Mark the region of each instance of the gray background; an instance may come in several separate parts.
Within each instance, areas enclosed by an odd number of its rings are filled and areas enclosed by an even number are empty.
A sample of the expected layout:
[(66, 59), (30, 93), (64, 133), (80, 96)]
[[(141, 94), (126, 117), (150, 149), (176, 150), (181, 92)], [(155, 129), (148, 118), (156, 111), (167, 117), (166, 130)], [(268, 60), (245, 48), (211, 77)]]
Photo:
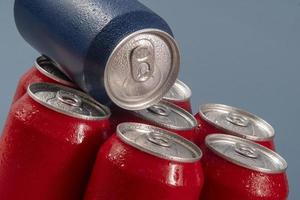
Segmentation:
[[(200, 103), (214, 102), (223, 103), (240, 107), (255, 113), (262, 117), (272, 124), (276, 130), (276, 143), (278, 152), (288, 160), (289, 167), (290, 199), (296, 199), (299, 195), (300, 165), (299, 156), (300, 152), (298, 146), (300, 138), (299, 124), (300, 100), (300, 68), (300, 0), (164, 0), (141, 0), (167, 20), (173, 29), (181, 49), (182, 55), (182, 62), (180, 78), (192, 87), (193, 93), (193, 107), (196, 112)], [(1, 93), (0, 106), (0, 128), (3, 126), (14, 91), (19, 78), (32, 64), (38, 53), (25, 43), (16, 30), (13, 18), (13, 0), (0, 0), (0, 55), (2, 71), (0, 75), (0, 89)]]

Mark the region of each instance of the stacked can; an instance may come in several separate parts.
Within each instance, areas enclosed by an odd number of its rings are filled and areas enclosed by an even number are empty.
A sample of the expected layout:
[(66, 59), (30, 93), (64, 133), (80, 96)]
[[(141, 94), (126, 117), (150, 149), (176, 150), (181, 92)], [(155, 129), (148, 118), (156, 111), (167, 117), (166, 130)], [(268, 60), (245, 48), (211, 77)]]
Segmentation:
[(55, 83), (70, 87), (76, 88), (76, 86), (72, 82), (58, 67), (55, 63), (48, 58), (44, 56), (41, 56), (37, 58), (33, 67), (23, 75), (19, 81), (13, 100), (13, 104), (16, 101), (25, 94), (29, 85), (33, 83), (40, 82), (46, 82)]
[(274, 130), (272, 126), (264, 120), (257, 116), (241, 109), (221, 104), (205, 104), (200, 106), (200, 110), (195, 116), (199, 123), (200, 134), (198, 134), (197, 145), (203, 146), (205, 138), (207, 135), (215, 133), (224, 133), (241, 137), (256, 142), (273, 150), (275, 150), (274, 139)]
[(202, 155), (201, 151), (196, 145), (173, 133), (153, 126), (135, 123), (122, 123), (117, 128), (117, 132), (100, 149), (88, 187), (85, 196), (84, 200), (100, 200), (104, 199), (115, 200), (151, 200), (155, 199), (164, 200), (198, 200), (204, 180), (200, 159)]
[(198, 123), (194, 116), (187, 111), (179, 107), (172, 103), (166, 101), (162, 101), (157, 104), (146, 109), (135, 111), (128, 111), (117, 108), (112, 110), (112, 115), (111, 120), (115, 128), (119, 123), (126, 122), (136, 122), (148, 124), (157, 126), (171, 131), (191, 141), (195, 141), (198, 133)]
[(73, 89), (54, 84), (46, 83), (36, 83), (29, 86), (26, 94), (13, 104), (6, 122), (3, 133), (0, 140), (0, 195), (1, 199), (14, 200), (20, 199), (41, 200), (52, 200), (81, 199), (83, 195), (99, 146), (107, 139), (110, 133), (109, 126), (109, 120), (110, 112), (108, 108), (101, 105), (85, 94)]
[(207, 148), (205, 148), (202, 162), (205, 175), (205, 182), (202, 194), (200, 199), (207, 200), (216, 200), (220, 199), (227, 200), (285, 200), (288, 198), (288, 183), (286, 173), (287, 163), (283, 158), (273, 151), (256, 143), (234, 136), (219, 134), (214, 134), (207, 136), (205, 141)]
[(164, 97), (163, 99), (172, 103), (191, 113), (192, 113), (191, 100), (192, 92), (190, 88), (183, 82), (177, 79), (175, 83), (169, 91)]
[(160, 101), (164, 95), (168, 92), (176, 80), (179, 72), (180, 58), (179, 50), (168, 25), (164, 20), (148, 8), (136, 0), (86, 0), (78, 1), (28, 0), (15, 0), (14, 14), (17, 27), (24, 39), (40, 52), (55, 61), (80, 88), (94, 97), (98, 101), (108, 104), (112, 101), (120, 107), (130, 110), (144, 109)]

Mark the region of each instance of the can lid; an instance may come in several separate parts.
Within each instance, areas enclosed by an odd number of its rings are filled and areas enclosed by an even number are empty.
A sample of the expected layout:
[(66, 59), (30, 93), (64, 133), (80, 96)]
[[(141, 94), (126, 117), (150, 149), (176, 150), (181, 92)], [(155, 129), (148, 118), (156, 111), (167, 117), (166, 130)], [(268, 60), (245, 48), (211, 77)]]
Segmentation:
[(177, 79), (175, 83), (169, 91), (164, 97), (163, 99), (167, 100), (176, 101), (185, 101), (190, 99), (192, 94), (192, 92), (190, 88), (184, 83), (181, 81)]
[(208, 148), (221, 157), (237, 165), (256, 171), (266, 173), (274, 174), (284, 172), (287, 168), (287, 164), (285, 160), (278, 154), (271, 150), (263, 146), (253, 142), (246, 139), (243, 139), (239, 137), (229, 135), (221, 134), (213, 134), (206, 137), (205, 141)]
[(28, 95), (34, 100), (44, 106), (57, 112), (76, 118), (87, 120), (102, 120), (110, 117), (111, 114), (109, 108), (97, 102), (92, 98), (84, 93), (73, 89), (56, 84), (48, 83), (34, 83), (29, 85), (27, 91)]
[(117, 128), (117, 136), (124, 142), (142, 151), (161, 158), (168, 160), (186, 163), (190, 163), (195, 162), (201, 159), (202, 153), (200, 149), (196, 145), (180, 136), (168, 131), (159, 128), (154, 126), (144, 124), (136, 123), (120, 123)]
[(180, 59), (180, 55), (178, 47), (173, 37), (167, 33), (157, 29), (144, 29), (133, 33), (123, 39), (115, 48), (109, 58), (105, 69), (104, 78), (105, 88), (108, 95), (116, 105), (127, 110), (137, 110), (146, 108), (159, 102), (170, 89), (176, 80), (179, 71)]
[(57, 81), (59, 83), (69, 86), (74, 86), (74, 84), (57, 66), (53, 61), (45, 56), (41, 56), (37, 58), (34, 65), (35, 65), (36, 69), (46, 76), (53, 80)]
[(203, 119), (214, 126), (215, 126), (226, 132), (228, 132), (231, 134), (255, 141), (264, 141), (272, 139), (274, 136), (274, 130), (272, 126), (264, 120), (253, 114), (238, 108), (233, 107), (221, 104), (205, 104), (200, 106), (200, 111), (199, 113)]
[(194, 116), (185, 110), (179, 107), (172, 103), (166, 101), (162, 101), (157, 104), (146, 109), (135, 111), (133, 111), (135, 115), (162, 127), (174, 130), (190, 130), (196, 127), (197, 125), (197, 121)]

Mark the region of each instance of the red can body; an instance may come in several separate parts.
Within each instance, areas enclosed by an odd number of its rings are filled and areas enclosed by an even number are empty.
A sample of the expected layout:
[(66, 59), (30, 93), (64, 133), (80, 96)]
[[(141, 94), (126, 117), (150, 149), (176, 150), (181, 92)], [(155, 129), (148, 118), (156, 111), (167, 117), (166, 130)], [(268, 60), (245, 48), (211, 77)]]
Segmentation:
[[(77, 89), (79, 88), (73, 84), (70, 80), (64, 80), (61, 78), (57, 77), (49, 72), (45, 71), (42, 67), (44, 65), (52, 66), (53, 69), (54, 67), (56, 71), (62, 74), (58, 68), (47, 58), (40, 56), (36, 61), (35, 66), (31, 67), (20, 79), (12, 102), (13, 104), (15, 102), (25, 94), (27, 90), (27, 88), (30, 84), (40, 82), (55, 83), (70, 87)], [(44, 71), (44, 73), (41, 72)]]
[(203, 183), (203, 174), (200, 162), (190, 163), (182, 163), (161, 159), (151, 155), (149, 155), (123, 142), (114, 135), (102, 146), (99, 152), (89, 184), (89, 185), (85, 194), (85, 200), (143, 200), (152, 200), (156, 199), (163, 200), (198, 200)]
[(202, 162), (205, 175), (205, 182), (200, 200), (203, 200), (275, 200), (287, 200), (288, 196), (288, 182), (287, 178), (286, 173), (273, 174), (269, 174), (255, 171), (236, 165), (224, 159), (217, 155), (206, 147), (203, 151), (203, 157)]
[(198, 133), (199, 130), (197, 126), (194, 127), (189, 130), (184, 130), (168, 128), (164, 126), (164, 125), (157, 122), (145, 119), (135, 114), (134, 112), (125, 110), (118, 108), (114, 108), (116, 109), (112, 109), (112, 113), (111, 122), (113, 125), (114, 129), (116, 128), (118, 124), (125, 122), (134, 122), (147, 124), (156, 126), (173, 132), (193, 142), (196, 140)]
[(0, 195), (1, 199), (10, 200), (70, 200), (81, 199), (86, 185), (100, 144), (108, 137), (109, 123), (108, 119), (100, 120), (86, 120), (70, 117), (52, 110), (36, 102), (28, 94), (24, 94), (12, 107), (8, 116), (0, 142)]
[[(197, 134), (196, 143), (199, 147), (204, 148), (205, 148), (204, 141), (207, 135), (208, 135), (216, 133), (222, 133), (232, 135), (239, 136), (229, 131), (225, 131), (225, 130), (211, 124), (204, 120), (198, 112), (195, 116), (199, 124), (197, 129), (198, 129), (199, 134)], [(252, 141), (262, 145), (272, 150), (275, 150), (275, 145), (273, 139), (269, 139), (269, 140), (262, 141), (258, 140), (252, 140)]]

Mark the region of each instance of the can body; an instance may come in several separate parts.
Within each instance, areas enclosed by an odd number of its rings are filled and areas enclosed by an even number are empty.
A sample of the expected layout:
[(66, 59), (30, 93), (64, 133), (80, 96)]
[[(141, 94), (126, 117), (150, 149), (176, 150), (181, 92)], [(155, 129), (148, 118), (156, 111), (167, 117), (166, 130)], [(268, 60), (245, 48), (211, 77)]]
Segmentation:
[[(201, 148), (205, 147), (204, 143), (206, 136), (216, 133), (223, 133), (231, 135), (237, 135), (228, 131), (224, 131), (224, 129), (220, 129), (220, 128), (213, 125), (209, 123), (201, 117), (199, 113), (198, 112), (195, 116), (199, 124), (198, 128), (197, 129), (199, 132), (199, 134), (197, 134), (196, 142)], [(253, 141), (266, 147), (272, 150), (275, 150), (275, 145), (273, 139), (269, 139), (264, 141), (254, 140)]]
[(36, 102), (26, 93), (16, 102), (12, 106), (3, 131), (0, 142), (0, 157), (1, 161), (0, 170), (0, 193), (1, 199), (52, 200), (81, 199), (91, 171), (99, 146), (108, 136), (109, 124), (109, 120), (86, 120), (70, 117), (50, 109)]
[(200, 200), (216, 200), (220, 199), (229, 200), (276, 200), (288, 200), (288, 182), (287, 177), (285, 172), (282, 172), (273, 174), (256, 171), (237, 165), (221, 157), (209, 148), (204, 148), (203, 153), (203, 158), (202, 162), (205, 175), (205, 182)]
[[(43, 1), (37, 0), (16, 0), (14, 10), (16, 24), (19, 31), (26, 41), (44, 55), (46, 55), (59, 64), (61, 69), (65, 72), (85, 91), (101, 102), (110, 102), (109, 93), (106, 92), (107, 88), (104, 79), (105, 69), (112, 54), (122, 40), (132, 34), (145, 30), (158, 30), (171, 36), (172, 31), (164, 20), (145, 6), (136, 0), (93, 0), (57, 1), (47, 0)], [(167, 92), (177, 77), (178, 69), (171, 71), (172, 77), (169, 84), (165, 84), (163, 93)], [(140, 70), (143, 71), (141, 75), (145, 75), (149, 71), (142, 67), (150, 66), (143, 64)], [(157, 95), (155, 100), (150, 100), (157, 102), (161, 95)], [(123, 106), (129, 109), (136, 109), (129, 106)], [(177, 60), (175, 66), (178, 68)], [(115, 103), (118, 101), (113, 99)], [(139, 79), (136, 83), (140, 82)]]
[(127, 122), (131, 122), (142, 123), (152, 125), (168, 130), (177, 134), (193, 142), (196, 140), (197, 136), (199, 133), (199, 128), (196, 126), (186, 130), (182, 130), (174, 128), (167, 127), (163, 124), (157, 121), (153, 121), (142, 117), (136, 114), (135, 112), (129, 111), (115, 107), (115, 108), (112, 109), (112, 114), (111, 119), (112, 127), (116, 128), (120, 123)]
[[(20, 79), (14, 96), (12, 104), (13, 103), (23, 96), (26, 92), (29, 85), (33, 83), (39, 82), (43, 82), (56, 83), (70, 87), (76, 88), (76, 86), (70, 81), (72, 80), (67, 80), (67, 77), (63, 77), (62, 72), (47, 58), (45, 58), (41, 56), (36, 60), (35, 65), (28, 70)], [(58, 73), (61, 74), (61, 77), (57, 76)], [(47, 69), (45, 69), (44, 65), (47, 65)]]
[(99, 152), (87, 190), (85, 194), (85, 200), (99, 200), (103, 199), (116, 200), (122, 199), (123, 200), (151, 200), (155, 199), (166, 200), (172, 199), (177, 200), (195, 200), (199, 198), (203, 183), (203, 177), (202, 168), (200, 162), (190, 163), (183, 163), (166, 160), (150, 155), (131, 146), (118, 139), (116, 135), (113, 135), (102, 147)]

